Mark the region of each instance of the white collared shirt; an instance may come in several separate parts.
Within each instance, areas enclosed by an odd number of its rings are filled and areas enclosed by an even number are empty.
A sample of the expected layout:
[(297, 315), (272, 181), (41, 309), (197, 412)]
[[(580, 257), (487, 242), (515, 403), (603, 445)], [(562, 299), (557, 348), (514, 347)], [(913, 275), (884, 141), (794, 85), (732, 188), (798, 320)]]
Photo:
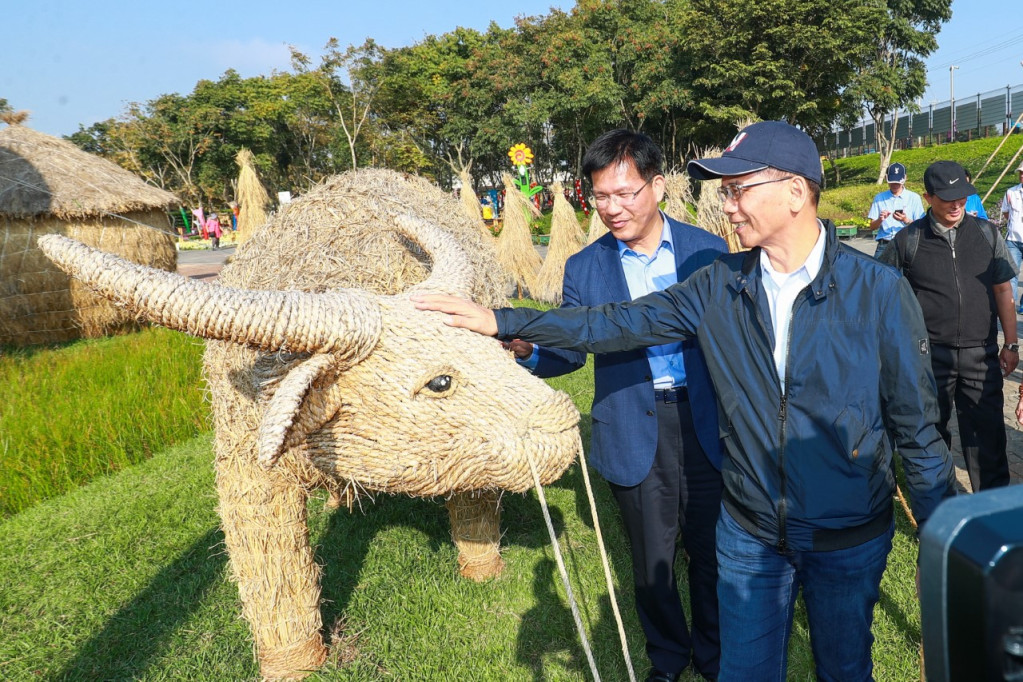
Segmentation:
[(1001, 204), (1001, 213), (1008, 213), (1008, 229), (1005, 239), (1011, 241), (1023, 242), (1023, 184), (1017, 184), (1007, 190), (1006, 194)]
[(793, 306), (796, 298), (813, 280), (818, 274), (823, 264), (826, 233), (822, 223), (818, 219), (819, 235), (817, 241), (802, 266), (790, 273), (780, 273), (773, 268), (766, 251), (761, 250), (760, 261), (762, 272), (762, 284), (769, 301), (775, 343), (773, 355), (779, 378), (780, 389), (785, 390), (784, 381), (787, 364), (787, 356), (789, 337), (789, 325), (791, 321)]

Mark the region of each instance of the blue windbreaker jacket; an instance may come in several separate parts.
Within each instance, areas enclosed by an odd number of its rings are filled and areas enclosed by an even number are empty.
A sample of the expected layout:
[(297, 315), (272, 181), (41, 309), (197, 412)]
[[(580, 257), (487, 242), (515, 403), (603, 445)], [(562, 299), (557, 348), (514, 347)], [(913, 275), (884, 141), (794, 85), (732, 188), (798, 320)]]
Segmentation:
[(825, 223), (827, 231), (824, 263), (817, 277), (796, 299), (790, 324), (787, 374), (780, 381), (773, 358), (774, 337), (768, 301), (761, 288), (760, 249), (724, 255), (679, 284), (628, 303), (538, 311), (523, 308), (496, 310), (500, 339), (519, 338), (544, 345), (595, 353), (619, 352), (695, 335), (704, 353), (718, 401), (720, 431), (725, 452), (723, 467), (725, 507), (749, 532), (784, 551), (830, 550), (854, 546), (885, 532), (891, 520), (894, 481), (889, 431), (903, 460), (909, 495), (917, 519), (922, 525), (942, 499), (955, 494), (952, 458), (934, 426), (938, 417), (928, 338), (919, 305), (907, 281), (891, 268), (837, 241), (833, 224)]

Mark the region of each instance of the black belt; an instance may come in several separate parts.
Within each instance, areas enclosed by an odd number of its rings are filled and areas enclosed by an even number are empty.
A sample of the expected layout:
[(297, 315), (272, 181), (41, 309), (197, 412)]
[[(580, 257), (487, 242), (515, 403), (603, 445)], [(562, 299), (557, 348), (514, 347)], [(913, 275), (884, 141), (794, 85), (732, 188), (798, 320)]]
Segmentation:
[(687, 386), (681, 386), (663, 389), (655, 389), (655, 401), (669, 404), (676, 403), (688, 400), (688, 393)]
[(888, 243), (892, 241), (892, 239), (879, 239), (875, 240), (880, 243)]

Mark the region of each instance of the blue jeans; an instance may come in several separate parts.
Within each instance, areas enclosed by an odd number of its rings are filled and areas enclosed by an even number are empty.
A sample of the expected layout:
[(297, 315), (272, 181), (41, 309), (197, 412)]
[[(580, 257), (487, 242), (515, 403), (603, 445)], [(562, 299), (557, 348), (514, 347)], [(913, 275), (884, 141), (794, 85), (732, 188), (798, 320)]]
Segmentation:
[(874, 607), (879, 599), (879, 588), (892, 544), (894, 524), (883, 535), (851, 548), (832, 551), (811, 551), (782, 553), (747, 532), (722, 508), (717, 525), (718, 591), (720, 615), (721, 663), (719, 681), (724, 682), (784, 682), (786, 678), (788, 645), (797, 595), (802, 588), (817, 676), (823, 682), (855, 682), (872, 680), (871, 648), (873, 641), (871, 630)]
[(1021, 305), (1018, 289), (1018, 276), (1021, 265), (1023, 261), (1023, 242), (1017, 241), (1006, 240), (1005, 243), (1009, 254), (1014, 266), (1014, 276), (1011, 282), (1014, 304), (1018, 309)]

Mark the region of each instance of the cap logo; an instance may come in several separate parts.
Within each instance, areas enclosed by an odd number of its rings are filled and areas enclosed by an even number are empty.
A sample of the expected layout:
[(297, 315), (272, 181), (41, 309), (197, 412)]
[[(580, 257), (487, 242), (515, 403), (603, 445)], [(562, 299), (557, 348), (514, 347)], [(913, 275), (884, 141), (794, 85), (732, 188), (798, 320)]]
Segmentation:
[(959, 178), (954, 178), (956, 179), (951, 179), (948, 184), (951, 185), (956, 184), (954, 183), (958, 182)]
[(734, 150), (744, 139), (748, 134), (745, 132), (741, 132), (735, 136), (728, 147), (725, 150), (725, 152), (730, 152)]

